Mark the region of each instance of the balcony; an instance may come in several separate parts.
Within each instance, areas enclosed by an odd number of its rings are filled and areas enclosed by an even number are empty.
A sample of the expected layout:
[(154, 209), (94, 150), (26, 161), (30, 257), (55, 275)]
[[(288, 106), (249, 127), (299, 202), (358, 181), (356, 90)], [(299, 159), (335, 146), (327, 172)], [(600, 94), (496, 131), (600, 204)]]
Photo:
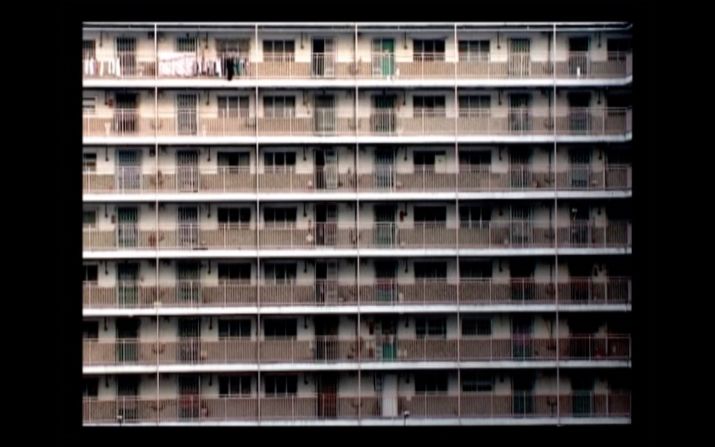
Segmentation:
[[(381, 167), (379, 172), (361, 173), (357, 176), (360, 191), (367, 192), (496, 192), (554, 190), (554, 173), (525, 166), (512, 166), (504, 172), (494, 171), (491, 166), (462, 165), (458, 175), (451, 172), (436, 172), (432, 169), (425, 169), (412, 172), (400, 172), (392, 167)], [(236, 167), (197, 168), (193, 167), (162, 167), (157, 173), (144, 171), (139, 167), (123, 167), (117, 167), (114, 174), (83, 173), (83, 192), (95, 194), (124, 194), (150, 192), (183, 193), (256, 193), (256, 176), (248, 166)], [(291, 167), (271, 170), (258, 174), (258, 192), (356, 192), (356, 175), (351, 172), (340, 172), (334, 167), (315, 167), (312, 172), (298, 173)], [(579, 191), (598, 191), (629, 190), (632, 186), (631, 167), (624, 164), (610, 164), (603, 168), (572, 166), (560, 167), (556, 174), (558, 190)]]
[(97, 57), (83, 60), (83, 79), (205, 79), (228, 80), (289, 79), (301, 80), (320, 79), (351, 79), (355, 80), (374, 79), (450, 80), (459, 79), (477, 80), (531, 79), (548, 80), (554, 77), (554, 65), (557, 79), (610, 79), (625, 78), (632, 75), (632, 54), (624, 52), (608, 52), (605, 59), (598, 59), (586, 52), (569, 52), (566, 57), (555, 62), (532, 60), (529, 54), (508, 56), (506, 60), (492, 60), (488, 57), (474, 60), (446, 61), (444, 53), (425, 53), (399, 57), (390, 52), (375, 52), (358, 56), (358, 63), (354, 62), (353, 54), (313, 53), (309, 61), (295, 61), (292, 55), (287, 54), (264, 61), (254, 61), (248, 54), (232, 58), (168, 52), (160, 52), (157, 59), (153, 52), (123, 52), (115, 57)]
[[(122, 281), (113, 286), (100, 286), (95, 283), (85, 283), (83, 287), (83, 309), (153, 309), (158, 289), (159, 301), (164, 308), (219, 308), (251, 306), (337, 306), (376, 305), (380, 306), (413, 305), (556, 305), (556, 291), (552, 282), (516, 278), (503, 280), (462, 278), (459, 283), (439, 279), (417, 280), (412, 284), (396, 280), (380, 279), (372, 283), (360, 285), (358, 302), (358, 286), (331, 280), (317, 280), (309, 284), (297, 283), (253, 284), (249, 281), (225, 280), (215, 284), (208, 284), (199, 280), (179, 280), (170, 285), (148, 286), (129, 281)], [(631, 287), (629, 277), (610, 277), (605, 279), (573, 278), (558, 281), (558, 301), (560, 305), (622, 305), (631, 303)], [(261, 298), (258, 302), (259, 289)]]
[(367, 116), (359, 115), (357, 130), (353, 111), (348, 109), (313, 110), (313, 116), (288, 116), (279, 118), (238, 116), (219, 116), (215, 113), (198, 113), (160, 112), (156, 119), (152, 113), (141, 113), (136, 109), (116, 109), (112, 115), (83, 115), (83, 137), (275, 137), (288, 136), (317, 137), (340, 136), (365, 137), (442, 135), (447, 136), (596, 136), (623, 135), (631, 131), (631, 110), (627, 108), (590, 107), (560, 110), (555, 117), (550, 116), (550, 110), (512, 109), (503, 114), (489, 110), (468, 116), (452, 117), (437, 112), (410, 117), (398, 114), (397, 110), (371, 110)]
[(280, 422), (343, 420), (348, 421), (391, 420), (397, 424), (404, 424), (400, 415), (409, 410), (410, 421), (441, 418), (480, 419), (506, 418), (504, 419), (544, 418), (555, 419), (557, 415), (563, 418), (630, 418), (631, 397), (629, 392), (602, 391), (575, 391), (558, 395), (538, 392), (486, 392), (464, 393), (460, 396), (444, 393), (387, 396), (336, 394), (317, 394), (258, 397), (254, 395), (217, 397), (189, 395), (172, 398), (159, 398), (119, 397), (108, 399), (85, 398), (83, 402), (83, 424), (182, 423), (202, 423), (275, 421)]
[(120, 339), (108, 341), (83, 340), (83, 366), (165, 365), (260, 364), (283, 363), (296, 364), (374, 362), (448, 362), (537, 361), (573, 360), (592, 361), (614, 360), (619, 361), (630, 361), (630, 335), (607, 335), (603, 336), (571, 336), (558, 339), (523, 336), (511, 338), (494, 338), (490, 337), (449, 339), (405, 339), (394, 336), (378, 336), (372, 339), (340, 338), (336, 336), (319, 336), (306, 340), (290, 338), (271, 338), (255, 341), (248, 338), (228, 338), (213, 340), (198, 338), (186, 338), (170, 341), (148, 341), (136, 339)]
[(595, 224), (589, 221), (576, 221), (560, 225), (555, 229), (559, 240), (555, 241), (553, 223), (546, 221), (516, 220), (506, 221), (493, 220), (471, 227), (450, 228), (443, 223), (415, 223), (411, 226), (388, 222), (372, 222), (360, 224), (359, 234), (353, 222), (317, 222), (307, 227), (262, 225), (257, 231), (253, 225), (241, 224), (219, 224), (218, 228), (207, 229), (198, 224), (176, 224), (173, 228), (141, 229), (135, 224), (116, 224), (113, 229), (83, 228), (83, 246), (85, 250), (150, 249), (193, 250), (223, 249), (232, 250), (265, 249), (305, 249), (350, 248), (389, 249), (499, 249), (553, 248), (557, 242), (559, 248), (626, 248), (631, 246), (631, 225), (625, 221), (610, 221), (604, 224)]

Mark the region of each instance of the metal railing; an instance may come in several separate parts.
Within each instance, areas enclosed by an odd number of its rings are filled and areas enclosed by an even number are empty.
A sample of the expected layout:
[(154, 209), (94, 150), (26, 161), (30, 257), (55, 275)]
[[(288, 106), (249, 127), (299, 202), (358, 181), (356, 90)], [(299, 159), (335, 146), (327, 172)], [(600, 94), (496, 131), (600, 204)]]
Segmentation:
[(559, 402), (559, 416), (567, 417), (629, 418), (631, 413), (631, 397), (629, 392), (608, 391), (575, 391), (559, 394), (536, 392), (484, 392), (464, 393), (460, 396), (444, 393), (365, 395), (360, 396), (340, 393), (294, 394), (277, 396), (255, 395), (232, 396), (184, 395), (171, 398), (151, 398), (124, 396), (108, 398), (83, 398), (83, 423), (90, 424), (172, 423), (191, 422), (249, 421), (268, 420), (277, 421), (364, 420), (389, 419), (401, 421), (404, 412), (409, 412), (411, 419), (456, 418), (466, 419), (481, 418), (557, 418), (557, 401)]
[[(153, 308), (155, 302), (159, 301), (163, 307), (226, 307), (257, 306), (257, 288), (261, 290), (261, 306), (353, 306), (357, 304), (357, 291), (359, 286), (361, 305), (380, 305), (384, 306), (407, 305), (501, 305), (509, 304), (522, 305), (555, 304), (555, 288), (553, 282), (524, 278), (501, 279), (483, 278), (463, 278), (458, 282), (443, 279), (418, 279), (413, 282), (399, 281), (395, 279), (378, 279), (372, 282), (356, 285), (333, 280), (316, 280), (309, 283), (294, 282), (254, 284), (249, 280), (220, 280), (217, 284), (199, 280), (178, 280), (173, 283), (159, 285), (159, 300), (156, 295), (156, 286), (129, 282), (103, 286), (91, 282), (83, 284), (83, 305), (85, 309), (122, 308)], [(559, 303), (563, 305), (588, 305), (631, 304), (631, 288), (630, 277), (586, 278), (573, 277), (559, 282)]]
[[(87, 339), (83, 341), (83, 362), (84, 366), (161, 365), (183, 365), (245, 363), (291, 363), (357, 362), (358, 350), (361, 361), (387, 362), (486, 361), (530, 361), (557, 360), (557, 340), (553, 338), (543, 338), (528, 336), (513, 336), (509, 338), (477, 337), (408, 339), (395, 336), (377, 336), (369, 338), (343, 338), (336, 336), (315, 336), (308, 339), (299, 339), (287, 337), (273, 337), (257, 340), (246, 338), (230, 337), (213, 340), (195, 337), (188, 337), (170, 340), (123, 339), (107, 340)], [(559, 360), (630, 360), (630, 335), (592, 335), (560, 337), (559, 342)]]

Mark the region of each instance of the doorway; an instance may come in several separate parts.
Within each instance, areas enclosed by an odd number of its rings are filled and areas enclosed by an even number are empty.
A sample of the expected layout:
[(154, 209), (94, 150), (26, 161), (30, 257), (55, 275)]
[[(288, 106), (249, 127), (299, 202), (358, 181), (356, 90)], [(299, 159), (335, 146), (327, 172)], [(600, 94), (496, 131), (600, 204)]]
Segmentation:
[(317, 377), (317, 383), (316, 383), (318, 398), (318, 414), (319, 418), (337, 418), (337, 399), (338, 377), (337, 373), (333, 372), (321, 372)]
[(337, 204), (333, 203), (320, 203), (315, 205), (316, 244), (320, 246), (335, 246), (337, 241)]
[(508, 40), (508, 74), (512, 77), (526, 77), (530, 75), (530, 40), (527, 38), (513, 38)]
[(141, 190), (141, 171), (139, 151), (133, 150), (118, 150), (117, 153), (116, 176), (117, 182), (117, 189), (120, 191), (124, 191)]
[(116, 359), (119, 364), (138, 362), (138, 352), (139, 324), (139, 319), (133, 318), (117, 318), (116, 323), (116, 337), (117, 341), (116, 348)]
[(338, 295), (338, 285), (337, 281), (338, 273), (338, 264), (337, 260), (327, 260), (323, 261), (317, 261), (315, 267), (315, 272), (316, 286), (315, 290), (316, 294), (315, 299), (317, 304), (321, 305), (327, 303), (325, 302), (332, 304), (337, 303)]
[(180, 150), (176, 152), (177, 160), (177, 175), (176, 177), (177, 187), (180, 192), (197, 192), (199, 187), (198, 151), (194, 150)]
[(133, 308), (137, 306), (138, 298), (138, 277), (139, 265), (136, 263), (119, 263), (117, 266), (117, 297), (118, 307), (123, 308)]
[(374, 153), (375, 175), (375, 188), (392, 190), (394, 188), (395, 178), (395, 150), (392, 146), (387, 148), (376, 148)]
[(338, 186), (338, 175), (337, 152), (336, 148), (318, 148), (315, 152), (315, 172), (316, 176), (315, 180), (316, 188), (323, 190), (335, 190)]
[(194, 92), (189, 94), (177, 94), (176, 100), (177, 122), (178, 135), (195, 135), (197, 132), (197, 110), (198, 96)]
[(396, 128), (396, 113), (395, 111), (396, 95), (377, 95), (373, 97), (373, 111), (371, 117), (371, 128), (373, 132), (390, 134), (395, 132)]
[(589, 37), (573, 37), (569, 39), (569, 53), (568, 57), (569, 69), (569, 75), (577, 77), (587, 76), (590, 72), (589, 55), (588, 56), (589, 46)]
[(389, 77), (394, 75), (395, 69), (395, 57), (394, 59), (395, 44), (393, 38), (375, 38), (372, 43), (372, 72), (373, 76), (384, 77)]
[(121, 207), (117, 209), (117, 240), (119, 248), (128, 248), (137, 247), (138, 243), (138, 209), (135, 207)]
[(374, 243), (379, 247), (393, 247), (396, 243), (396, 224), (395, 222), (397, 206), (389, 203), (388, 205), (375, 205), (374, 209), (375, 217), (374, 216), (375, 224)]
[(591, 96), (590, 92), (572, 92), (567, 95), (569, 107), (569, 129), (572, 133), (585, 134), (589, 134), (591, 130), (590, 109)]
[(178, 243), (179, 247), (184, 247), (193, 248), (198, 246), (199, 239), (198, 218), (198, 208), (195, 206), (191, 206), (185, 207), (178, 207)]
[(315, 122), (315, 131), (320, 134), (325, 134), (334, 133), (336, 128), (336, 122), (335, 99), (333, 95), (317, 95), (314, 100)]
[(510, 105), (508, 114), (509, 120), (509, 129), (513, 132), (528, 132), (531, 128), (531, 122), (529, 112), (530, 98), (530, 94), (511, 94), (509, 98), (509, 105)]
[(179, 362), (184, 363), (195, 364), (199, 362), (200, 358), (200, 339), (201, 331), (200, 318), (178, 318), (178, 325), (179, 353)]
[(339, 358), (337, 338), (339, 322), (338, 317), (334, 316), (314, 316), (316, 346), (315, 355), (317, 360), (336, 360)]
[(334, 56), (334, 43), (333, 39), (319, 38), (314, 38), (312, 42), (312, 75), (316, 77), (334, 77), (335, 73)]
[(120, 134), (134, 133), (137, 129), (137, 95), (134, 93), (117, 92), (115, 97), (116, 101), (116, 107), (114, 113), (114, 131)]

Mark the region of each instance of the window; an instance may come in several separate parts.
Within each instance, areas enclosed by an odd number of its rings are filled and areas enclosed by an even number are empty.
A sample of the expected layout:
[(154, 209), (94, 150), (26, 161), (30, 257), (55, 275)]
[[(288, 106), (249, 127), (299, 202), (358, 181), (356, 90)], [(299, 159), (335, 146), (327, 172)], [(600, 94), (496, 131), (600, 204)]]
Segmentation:
[(434, 172), (435, 162), (437, 157), (445, 157), (445, 151), (415, 151), (413, 156), (415, 171), (423, 172), (425, 171), (430, 172)]
[(486, 117), (490, 115), (491, 105), (491, 97), (487, 95), (464, 95), (459, 97), (459, 116), (467, 118), (482, 117)]
[(233, 319), (218, 319), (219, 339), (225, 338), (236, 337), (249, 338), (251, 330), (251, 321), (246, 319), (237, 320)]
[(251, 389), (251, 376), (246, 376), (237, 375), (233, 376), (219, 376), (219, 397), (241, 396), (250, 395)]
[(464, 317), (462, 320), (462, 336), (490, 336), (492, 333), (491, 319), (487, 317)]
[(234, 96), (217, 96), (218, 114), (219, 118), (248, 118), (249, 112), (249, 101), (248, 97)]
[(446, 224), (446, 207), (438, 207), (418, 206), (414, 206), (414, 220), (415, 224), (431, 223), (434, 224)]
[(465, 206), (460, 206), (459, 210), (460, 220), (460, 224), (462, 228), (488, 228), (489, 223), (491, 216), (491, 209), (480, 205), (467, 205)]
[(88, 115), (94, 115), (96, 111), (96, 98), (94, 97), (83, 97), (82, 105), (83, 107), (83, 115), (87, 116)]
[(490, 42), (487, 40), (463, 40), (458, 43), (459, 51), (459, 60), (466, 62), (489, 62), (490, 46)]
[(415, 319), (416, 325), (416, 335), (418, 339), (427, 338), (446, 338), (446, 317), (422, 317)]
[(218, 218), (219, 226), (234, 226), (245, 227), (249, 226), (251, 210), (248, 208), (218, 208)]
[(269, 171), (274, 170), (274, 171), (288, 168), (289, 167), (294, 167), (296, 163), (296, 159), (295, 152), (268, 152), (264, 154), (264, 167)]
[(264, 118), (289, 118), (295, 116), (295, 97), (291, 96), (264, 96)]
[(413, 101), (414, 117), (446, 117), (445, 100), (445, 96), (414, 96)]
[(265, 375), (265, 394), (269, 396), (291, 395), (296, 393), (297, 387), (297, 375)]
[(439, 392), (442, 393), (447, 392), (447, 388), (448, 378), (446, 373), (438, 372), (424, 372), (420, 373), (415, 373), (415, 392), (420, 393), (435, 393)]
[(177, 37), (176, 42), (176, 51), (178, 52), (191, 53), (195, 53), (197, 50), (197, 39), (194, 37)]
[(217, 56), (222, 59), (228, 57), (248, 57), (249, 51), (249, 39), (216, 39), (216, 46)]
[(296, 208), (264, 208), (264, 219), (265, 223), (274, 226), (290, 227), (295, 225), (296, 219)]
[(414, 39), (414, 51), (413, 49), (414, 57), (414, 61), (444, 61), (445, 41), (440, 39), (422, 40)]
[(138, 390), (139, 376), (129, 375), (121, 375), (116, 377), (117, 385), (117, 396), (123, 396), (132, 397), (138, 395)]
[(248, 167), (250, 163), (250, 157), (249, 153), (245, 152), (217, 152), (217, 162), (219, 167), (225, 168)]
[(97, 321), (82, 321), (83, 335), (83, 339), (88, 340), (96, 340), (98, 337), (98, 328), (99, 326)]
[(95, 59), (96, 55), (96, 42), (93, 40), (83, 40), (82, 45), (82, 50), (83, 60), (91, 59)]
[(246, 263), (218, 263), (218, 276), (219, 282), (224, 281), (250, 281), (251, 271), (251, 265)]
[(490, 261), (460, 261), (460, 277), (467, 279), (476, 279), (491, 278), (492, 274), (492, 265)]
[(294, 41), (286, 40), (263, 40), (263, 57), (265, 62), (294, 62)]
[(83, 228), (96, 228), (96, 211), (92, 210), (90, 211), (83, 211)]
[(83, 398), (97, 398), (98, 394), (98, 389), (99, 377), (83, 377)]
[(292, 263), (268, 263), (264, 265), (264, 277), (267, 282), (278, 283), (286, 283), (295, 281), (296, 275), (296, 264)]
[(97, 153), (83, 153), (83, 162), (82, 166), (85, 173), (90, 172), (96, 172)]
[(462, 373), (462, 392), (492, 392), (494, 389), (494, 377), (492, 374), (472, 372), (473, 371), (466, 371)]
[(459, 153), (460, 169), (466, 172), (483, 172), (488, 171), (491, 164), (491, 151), (465, 151)]
[(267, 337), (295, 337), (297, 333), (297, 319), (280, 318), (282, 319), (266, 319), (264, 322), (264, 335)]
[(625, 61), (626, 57), (626, 54), (632, 52), (632, 43), (631, 39), (627, 38), (618, 38), (614, 39), (608, 39), (607, 43), (608, 61)]
[(415, 262), (414, 267), (414, 271), (415, 279), (446, 279), (447, 275), (447, 266), (446, 262)]
[(92, 283), (96, 284), (98, 276), (98, 265), (83, 265), (83, 281), (86, 283)]

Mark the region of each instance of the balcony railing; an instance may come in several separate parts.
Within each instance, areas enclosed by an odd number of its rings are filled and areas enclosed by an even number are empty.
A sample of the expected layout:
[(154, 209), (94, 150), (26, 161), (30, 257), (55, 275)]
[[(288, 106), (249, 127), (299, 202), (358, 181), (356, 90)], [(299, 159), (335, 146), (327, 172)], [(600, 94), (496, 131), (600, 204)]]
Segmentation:
[[(432, 169), (418, 169), (414, 172), (400, 172), (391, 166), (381, 167), (374, 172), (358, 174), (360, 191), (378, 192), (383, 191), (412, 191), (416, 192), (453, 191), (475, 192), (549, 190), (553, 189), (554, 173), (546, 170), (541, 171), (529, 166), (511, 166), (504, 172), (496, 172), (488, 165), (461, 165), (459, 174), (448, 172), (436, 172)], [(83, 192), (90, 193), (191, 192), (256, 192), (256, 176), (248, 166), (222, 166), (207, 169), (195, 167), (161, 167), (157, 173), (144, 171), (138, 167), (122, 167), (117, 167), (114, 174), (83, 173)], [(351, 167), (347, 172), (339, 172), (337, 166), (317, 166), (312, 172), (296, 173), (294, 167), (264, 168), (264, 172), (258, 174), (258, 192), (356, 192), (356, 179)], [(557, 171), (558, 185), (559, 190), (626, 190), (632, 188), (631, 167), (624, 164), (607, 164), (605, 169), (586, 166), (571, 165)]]
[[(550, 114), (550, 110), (510, 109), (506, 114), (500, 115), (488, 110), (483, 113), (457, 117), (434, 113), (426, 113), (415, 116), (404, 116), (392, 109), (371, 110), (369, 116), (359, 116), (357, 134), (361, 136), (388, 136), (455, 135), (455, 121), (458, 135), (496, 136), (600, 136), (624, 134), (631, 131), (631, 111), (626, 108), (591, 107), (558, 111), (555, 120)], [(156, 120), (152, 113), (141, 114), (137, 109), (116, 109), (112, 115), (83, 115), (83, 136), (96, 137), (212, 136), (216, 137), (291, 136), (356, 136), (354, 111), (347, 109), (314, 109), (311, 116), (264, 117), (238, 116), (219, 116), (214, 113), (184, 112), (160, 112)]]
[(266, 56), (264, 61), (256, 62), (247, 54), (232, 56), (211, 57), (201, 54), (160, 51), (157, 58), (152, 50), (139, 52), (124, 52), (114, 57), (103, 56), (82, 60), (84, 79), (153, 79), (156, 75), (160, 79), (192, 78), (197, 79), (302, 79), (327, 78), (350, 79), (451, 79), (510, 79), (548, 79), (553, 77), (553, 70), (555, 65), (557, 79), (581, 79), (621, 78), (632, 74), (632, 54), (624, 52), (608, 52), (605, 60), (597, 59), (587, 52), (569, 52), (565, 59), (557, 59), (554, 65), (549, 61), (536, 61), (528, 54), (510, 54), (506, 60), (491, 60), (488, 55), (484, 58), (470, 60), (464, 55), (460, 55), (460, 61), (445, 61), (445, 52), (416, 53), (410, 56), (397, 56), (391, 52), (373, 52), (368, 55), (359, 55), (357, 65), (352, 53), (342, 55), (340, 62), (336, 52), (329, 53), (321, 52), (312, 54), (310, 61), (295, 61), (292, 53), (276, 53)]
[[(398, 305), (500, 305), (534, 305), (553, 304), (557, 302), (556, 291), (553, 282), (541, 281), (527, 278), (497, 279), (462, 278), (458, 283), (440, 279), (418, 279), (410, 283), (388, 279), (378, 279), (371, 283), (359, 285), (359, 302), (358, 297), (358, 286), (333, 280), (317, 280), (308, 284), (291, 282), (253, 284), (248, 280), (223, 280), (214, 284), (199, 280), (177, 280), (174, 284), (142, 285), (134, 281), (124, 281), (112, 286), (100, 286), (93, 282), (83, 284), (83, 305), (85, 309), (124, 308), (153, 308), (159, 290), (159, 301), (163, 307), (224, 307), (259, 306), (338, 306), (373, 305), (391, 306)], [(558, 302), (562, 305), (588, 305), (629, 304), (631, 300), (631, 279), (624, 277), (593, 278), (572, 278), (560, 280), (558, 286)]]
[(227, 338), (212, 340), (191, 337), (174, 340), (161, 340), (117, 339), (108, 341), (92, 339), (83, 341), (83, 365), (88, 366), (229, 364), (234, 363), (293, 363), (356, 362), (389, 362), (412, 361), (428, 362), (439, 361), (549, 361), (557, 359), (557, 351), (559, 360), (630, 360), (630, 335), (595, 335), (562, 337), (558, 341), (553, 338), (533, 338), (529, 336), (515, 336), (511, 338), (465, 337), (458, 339), (405, 339), (394, 336), (379, 336), (369, 339), (340, 338), (336, 336), (317, 336), (306, 340), (290, 338), (269, 338), (257, 341), (246, 338)]
[[(257, 231), (251, 224), (219, 224), (218, 228), (213, 229), (197, 224), (178, 224), (173, 228), (155, 230), (141, 229), (135, 224), (117, 224), (111, 229), (83, 228), (83, 245), (85, 250), (130, 249), (174, 249), (198, 250), (207, 249), (256, 249), (260, 239), (260, 249), (271, 249), (357, 248), (358, 244), (363, 248), (407, 249), (448, 248), (491, 248), (512, 249), (535, 248), (554, 248), (556, 243), (553, 223), (546, 221), (519, 220), (503, 221), (492, 220), (470, 227), (451, 228), (442, 223), (414, 223), (411, 227), (391, 222), (361, 223), (359, 234), (353, 222), (318, 222), (306, 227), (262, 225)], [(595, 224), (589, 221), (574, 221), (557, 227), (558, 246), (562, 248), (625, 248), (631, 245), (631, 225), (625, 221), (610, 221), (604, 224)]]
[(575, 391), (558, 395), (535, 392), (484, 392), (464, 393), (460, 395), (436, 393), (411, 395), (376, 395), (372, 393), (360, 396), (338, 393), (277, 396), (216, 396), (188, 395), (171, 398), (132, 397), (120, 396), (108, 399), (87, 398), (83, 399), (83, 423), (113, 424), (194, 422), (251, 421), (265, 420), (280, 421), (315, 421), (335, 419), (350, 420), (391, 419), (400, 421), (404, 411), (409, 411), (410, 419), (447, 418), (556, 418), (558, 400), (558, 415), (562, 417), (630, 418), (631, 398), (630, 393), (609, 391)]

